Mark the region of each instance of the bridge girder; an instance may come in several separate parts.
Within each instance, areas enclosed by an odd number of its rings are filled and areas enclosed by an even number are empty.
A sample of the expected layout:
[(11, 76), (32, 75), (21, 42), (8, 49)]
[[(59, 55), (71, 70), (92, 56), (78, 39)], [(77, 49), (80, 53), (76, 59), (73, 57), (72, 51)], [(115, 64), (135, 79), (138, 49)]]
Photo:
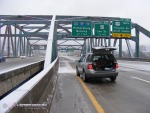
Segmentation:
[[(2, 55), (3, 53), (5, 48), (9, 49), (8, 50), (7, 55), (9, 56), (12, 50), (14, 56), (18, 56), (20, 54), (25, 53), (26, 55), (30, 55), (32, 50), (30, 50), (31, 41), (42, 40), (40, 41), (45, 40), (47, 41), (49, 34), (49, 30), (51, 26), (52, 20), (53, 15), (0, 15), (0, 43), (2, 43), (0, 47), (1, 53)], [(150, 38), (150, 32), (138, 24), (132, 23), (132, 28), (135, 29), (135, 35), (130, 38), (113, 38), (112, 36), (108, 38), (104, 37), (99, 38), (94, 36), (90, 37), (75, 37), (71, 36), (71, 24), (72, 20), (89, 20), (93, 22), (91, 23), (96, 23), (100, 21), (109, 21), (110, 23), (114, 20), (119, 20), (122, 18), (118, 17), (101, 17), (81, 16), (64, 16), (58, 15), (54, 21), (57, 23), (56, 28), (57, 33), (55, 34), (57, 39), (56, 40), (71, 40), (75, 42), (76, 41), (82, 40), (84, 42), (83, 46), (81, 46), (85, 48), (89, 46), (90, 48), (87, 49), (86, 52), (91, 51), (91, 47), (96, 46), (106, 46), (111, 45), (112, 40), (114, 40), (114, 45), (116, 45), (117, 40), (120, 40), (125, 39), (130, 53), (133, 58), (133, 56), (132, 51), (130, 45), (130, 40), (134, 41), (136, 44), (136, 56), (134, 57), (139, 57), (139, 34), (140, 32)], [(10, 44), (6, 46), (6, 41)], [(119, 45), (121, 49), (121, 47), (123, 45)]]

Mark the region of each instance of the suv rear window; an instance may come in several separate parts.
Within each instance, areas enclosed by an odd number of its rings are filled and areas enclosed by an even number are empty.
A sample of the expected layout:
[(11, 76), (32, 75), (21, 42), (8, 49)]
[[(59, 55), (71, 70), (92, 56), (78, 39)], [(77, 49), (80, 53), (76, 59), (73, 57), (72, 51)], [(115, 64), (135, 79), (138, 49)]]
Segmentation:
[(87, 58), (87, 62), (91, 62), (100, 61), (116, 61), (115, 57), (111, 54), (92, 54), (94, 55), (89, 55)]

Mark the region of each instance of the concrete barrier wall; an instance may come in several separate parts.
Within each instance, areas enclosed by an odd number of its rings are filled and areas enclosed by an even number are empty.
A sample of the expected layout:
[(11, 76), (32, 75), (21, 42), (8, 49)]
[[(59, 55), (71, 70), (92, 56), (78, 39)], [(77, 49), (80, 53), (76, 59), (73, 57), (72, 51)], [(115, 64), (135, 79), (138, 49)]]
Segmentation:
[(28, 78), (32, 75), (33, 75), (39, 71), (43, 69), (44, 63), (44, 61), (42, 61), (32, 64), (30, 64), (24, 67), (19, 68), (15, 70), (11, 70), (11, 71), (0, 74), (0, 97), (15, 87)]
[[(56, 85), (57, 77), (59, 62), (58, 57), (54, 62), (50, 64), (50, 66), (45, 69), (28, 81), (14, 91), (6, 97), (0, 101), (0, 113), (49, 113), (53, 96), (55, 87)], [(31, 103), (32, 105), (35, 104), (36, 106), (41, 105), (47, 105), (44, 107), (32, 108)], [(26, 105), (30, 105), (30, 107), (20, 107), (18, 106), (22, 104)]]

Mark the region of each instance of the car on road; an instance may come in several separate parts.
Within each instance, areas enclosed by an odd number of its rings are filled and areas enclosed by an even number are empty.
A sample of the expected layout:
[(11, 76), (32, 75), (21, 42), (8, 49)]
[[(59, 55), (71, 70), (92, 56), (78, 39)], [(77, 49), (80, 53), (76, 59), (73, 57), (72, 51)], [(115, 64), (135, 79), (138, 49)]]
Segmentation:
[(118, 65), (117, 61), (113, 54), (113, 51), (117, 49), (114, 47), (94, 47), (93, 46), (92, 51), (91, 53), (84, 54), (86, 55), (81, 56), (80, 60), (76, 61), (76, 70), (77, 76), (80, 76), (83, 80), (84, 81), (86, 82), (87, 81), (91, 78), (110, 78), (110, 79), (113, 83), (116, 79), (118, 75), (118, 70), (117, 72)]
[(21, 59), (25, 59), (27, 57), (25, 55), (21, 55), (20, 57)]
[(7, 61), (6, 60), (6, 58), (4, 56), (0, 55), (0, 63)]

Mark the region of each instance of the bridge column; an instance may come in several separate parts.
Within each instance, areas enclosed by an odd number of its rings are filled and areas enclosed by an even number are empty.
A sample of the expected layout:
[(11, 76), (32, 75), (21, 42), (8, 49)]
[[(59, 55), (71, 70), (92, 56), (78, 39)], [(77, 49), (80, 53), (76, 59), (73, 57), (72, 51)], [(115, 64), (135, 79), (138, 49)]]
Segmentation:
[(83, 50), (83, 54), (86, 54), (86, 38), (84, 41)]
[[(14, 41), (12, 36), (11, 37), (10, 35), (9, 44), (11, 45), (12, 53), (14, 53), (10, 56), (14, 56), (13, 57), (15, 56), (14, 52), (15, 54), (14, 45)], [(12, 30), (11, 26), (9, 25), (8, 33), (11, 35), (12, 35)], [(10, 45), (9, 48), (10, 49)], [(10, 50), (8, 51), (10, 52)], [(8, 54), (10, 55), (10, 53)]]
[(107, 41), (105, 37), (104, 40), (105, 48), (107, 45)]
[(57, 41), (57, 30), (58, 22), (55, 22), (54, 30), (53, 39), (52, 46), (53, 44), (52, 49), (52, 61), (53, 61), (57, 58), (58, 54)]
[(98, 41), (96, 37), (95, 40), (95, 47), (99, 46), (98, 45), (97, 41)]
[(26, 57), (26, 50), (25, 52), (26, 48), (26, 37), (24, 37), (23, 40), (23, 53)]
[(135, 53), (135, 57), (139, 58), (139, 30), (135, 29), (136, 31), (135, 30), (136, 34), (136, 43), (135, 48), (136, 52)]
[(108, 39), (108, 46), (111, 46), (111, 39)]
[(133, 55), (132, 49), (130, 44), (129, 39), (125, 39), (126, 41), (126, 42), (130, 56), (131, 58), (135, 57)]
[[(7, 39), (7, 56), (10, 57), (10, 36), (8, 36)], [(10, 34), (10, 25), (8, 25), (8, 33), (6, 34)]]
[(122, 57), (122, 39), (119, 39), (119, 57)]
[(16, 26), (15, 24), (14, 33), (15, 34), (14, 41), (14, 57), (17, 57), (17, 36), (16, 38), (17, 30)]
[(85, 45), (85, 39), (82, 47), (81, 54), (79, 55), (84, 55), (85, 51), (84, 53)]
[(115, 39), (114, 42), (113, 47), (115, 47), (117, 43), (117, 39)]
[(28, 57), (29, 55), (29, 51), (30, 47), (29, 40), (27, 37), (27, 42), (26, 51)]
[(93, 37), (92, 42), (92, 47), (96, 46), (95, 45), (95, 39)]
[(52, 39), (57, 38), (55, 37), (57, 32), (55, 28), (56, 27), (58, 26), (55, 26), (55, 21), (56, 17), (54, 14), (53, 17), (51, 21), (51, 24), (48, 38), (47, 42), (47, 46), (45, 60), (44, 68), (48, 67), (53, 60), (54, 56), (51, 55), (53, 54), (55, 50), (53, 50), (54, 47), (53, 46), (57, 47), (53, 44), (57, 43)]
[[(19, 37), (18, 39), (19, 51), (19, 56), (23, 55), (22, 54), (21, 48), (22, 44), (21, 46), (22, 42), (21, 44), (22, 40), (22, 37)], [(20, 32), (19, 30), (19, 34), (22, 34), (21, 30)]]
[(90, 39), (88, 37), (87, 41), (88, 41), (87, 47), (87, 51), (90, 52)]
[(94, 39), (90, 38), (90, 52), (92, 52), (92, 46), (93, 40)]
[[(6, 36), (4, 36), (2, 44), (1, 54), (3, 55), (4, 53), (4, 49), (6, 41)], [(8, 25), (7, 27), (6, 25), (5, 34), (7, 34), (8, 29)]]
[(98, 46), (100, 46), (100, 38), (98, 38)]
[(103, 38), (101, 38), (101, 46), (103, 46)]

